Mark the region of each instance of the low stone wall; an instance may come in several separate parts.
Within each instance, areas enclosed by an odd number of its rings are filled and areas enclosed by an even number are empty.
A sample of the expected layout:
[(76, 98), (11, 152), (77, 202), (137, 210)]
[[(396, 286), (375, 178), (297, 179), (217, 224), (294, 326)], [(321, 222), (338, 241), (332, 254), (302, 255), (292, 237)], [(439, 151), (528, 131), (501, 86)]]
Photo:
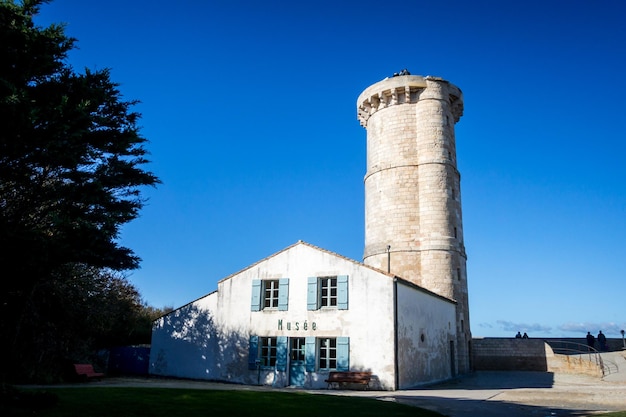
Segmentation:
[[(507, 370), (536, 371), (584, 374), (596, 376), (602, 376), (602, 370), (598, 367), (595, 354), (586, 353), (586, 340), (578, 338), (531, 339), (503, 338), (473, 338), (472, 343), (472, 370)], [(622, 350), (623, 346), (622, 339), (607, 339), (607, 346), (609, 351), (615, 351)], [(568, 353), (559, 348), (578, 349), (580, 353), (571, 352), (567, 354), (555, 354), (551, 346), (552, 344), (559, 353)]]
[(472, 364), (474, 370), (512, 370), (535, 371), (548, 371), (548, 365), (547, 358), (548, 354), (552, 354), (551, 349), (547, 354), (546, 349), (550, 349), (542, 339), (491, 338), (475, 338), (472, 342)]
[(566, 355), (555, 354), (548, 356), (548, 368), (549, 372), (557, 373), (580, 374), (584, 374), (596, 377), (602, 377), (603, 375), (601, 367), (597, 363), (593, 355)]

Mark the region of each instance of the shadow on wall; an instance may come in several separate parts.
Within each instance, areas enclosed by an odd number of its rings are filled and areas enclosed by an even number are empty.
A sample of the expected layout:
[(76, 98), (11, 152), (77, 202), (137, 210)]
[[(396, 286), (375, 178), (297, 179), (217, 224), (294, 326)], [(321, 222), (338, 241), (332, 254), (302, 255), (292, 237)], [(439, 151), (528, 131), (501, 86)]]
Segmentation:
[(236, 382), (254, 382), (240, 380), (242, 375), (248, 375), (248, 366), (247, 361), (249, 341), (247, 335), (243, 335), (237, 332), (224, 332), (216, 327), (213, 318), (209, 312), (192, 303), (172, 312), (156, 322), (153, 331), (150, 373), (154, 375), (183, 377)]
[[(226, 332), (215, 324), (215, 320), (209, 311), (196, 304), (192, 303), (168, 314), (154, 323), (153, 330), (149, 374), (157, 376), (214, 381), (251, 385), (267, 385), (277, 387), (284, 387), (292, 384), (291, 375), (292, 371), (289, 362), (281, 363), (283, 369), (279, 369), (279, 361), (273, 366), (260, 366), (260, 361), (256, 361), (259, 345), (251, 342), (250, 336), (246, 333), (233, 331)], [(327, 387), (328, 372), (307, 372), (302, 373), (304, 380), (297, 380), (305, 387), (314, 389)], [(381, 381), (377, 375), (373, 375), (367, 389), (383, 389)], [(352, 364), (351, 371), (371, 371), (371, 369)], [(287, 349), (286, 343), (281, 349)], [(358, 388), (365, 388), (361, 383)], [(282, 357), (287, 358), (285, 351)], [(256, 353), (252, 356), (251, 349)]]

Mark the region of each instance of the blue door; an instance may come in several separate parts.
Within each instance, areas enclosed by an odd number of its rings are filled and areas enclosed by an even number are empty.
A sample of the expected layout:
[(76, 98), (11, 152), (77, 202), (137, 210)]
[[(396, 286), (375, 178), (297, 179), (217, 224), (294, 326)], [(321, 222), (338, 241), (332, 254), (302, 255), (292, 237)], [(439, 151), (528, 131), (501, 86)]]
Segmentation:
[(290, 338), (290, 352), (289, 385), (301, 387), (305, 385), (305, 338)]

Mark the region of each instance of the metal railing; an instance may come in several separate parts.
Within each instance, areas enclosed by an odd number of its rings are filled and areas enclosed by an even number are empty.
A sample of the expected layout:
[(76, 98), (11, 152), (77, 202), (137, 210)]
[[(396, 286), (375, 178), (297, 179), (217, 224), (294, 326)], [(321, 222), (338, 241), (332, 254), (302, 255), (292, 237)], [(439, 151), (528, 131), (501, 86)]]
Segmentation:
[(581, 357), (588, 356), (589, 362), (594, 363), (602, 371), (602, 378), (612, 373), (618, 372), (618, 368), (617, 364), (609, 360), (604, 359), (601, 354), (601, 352), (594, 348), (584, 344), (574, 342), (566, 341), (551, 340), (546, 342), (552, 349), (555, 354), (568, 355), (575, 355)]

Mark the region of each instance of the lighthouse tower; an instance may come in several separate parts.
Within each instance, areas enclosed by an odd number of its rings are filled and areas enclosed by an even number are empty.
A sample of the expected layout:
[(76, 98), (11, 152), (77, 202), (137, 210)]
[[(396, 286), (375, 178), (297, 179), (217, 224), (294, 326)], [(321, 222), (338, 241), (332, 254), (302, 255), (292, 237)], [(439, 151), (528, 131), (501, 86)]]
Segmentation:
[(469, 371), (470, 332), (466, 267), (466, 255), (464, 246), (461, 207), (460, 176), (457, 166), (454, 126), (463, 114), (463, 99), (460, 89), (441, 78), (410, 75), (404, 72), (374, 84), (363, 91), (357, 102), (358, 119), (367, 132), (367, 170), (365, 176), (365, 238), (364, 263), (389, 272), (429, 290), (457, 302), (456, 352), (458, 372), (463, 373)]

